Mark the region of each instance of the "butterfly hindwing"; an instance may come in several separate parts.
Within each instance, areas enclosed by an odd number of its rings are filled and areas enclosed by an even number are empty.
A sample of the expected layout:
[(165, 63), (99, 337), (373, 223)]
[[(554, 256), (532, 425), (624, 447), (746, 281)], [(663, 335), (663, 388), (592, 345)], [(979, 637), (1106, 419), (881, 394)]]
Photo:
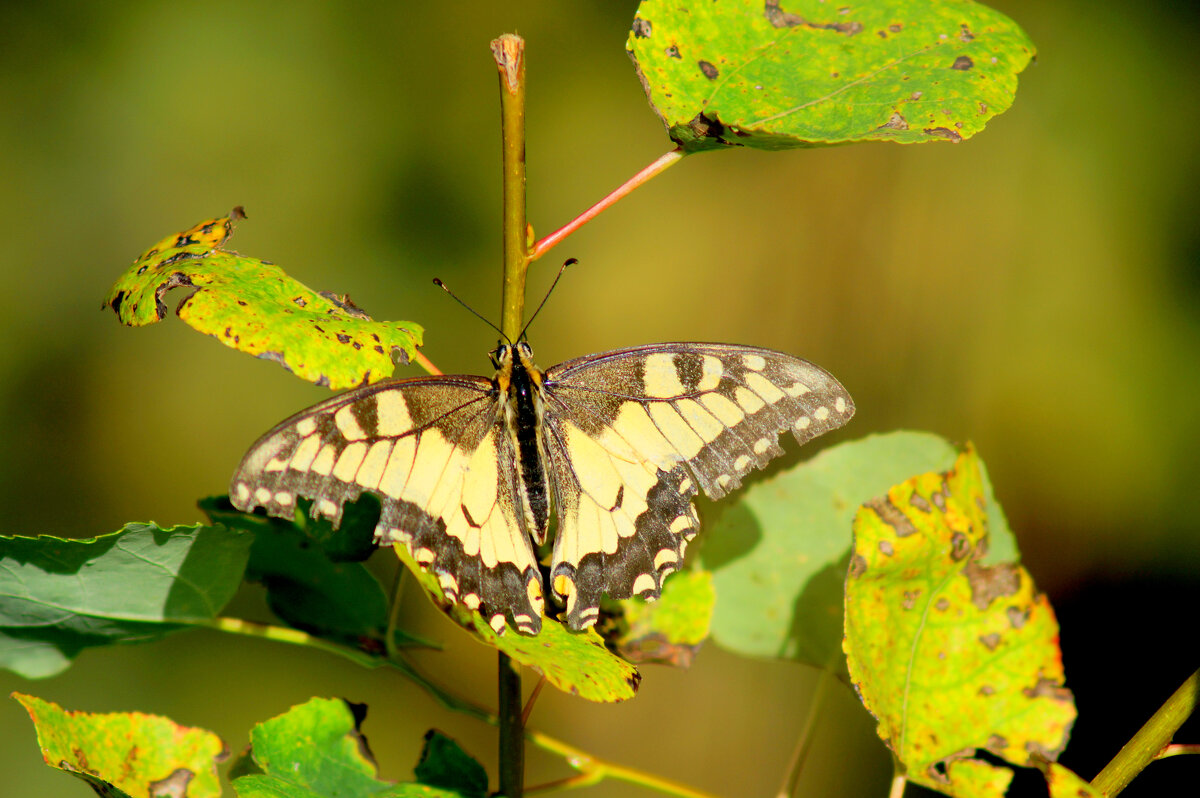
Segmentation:
[(375, 536), (380, 543), (405, 543), (416, 561), (437, 576), (446, 597), (481, 612), (498, 631), (507, 619), (522, 632), (533, 634), (540, 629), (543, 605), (541, 581), (532, 549), (515, 504), (518, 487), (512, 443), (500, 422), (500, 408), (491, 382), (480, 377), (433, 377), (383, 382), (328, 400), (278, 425), (249, 450), (232, 482), (231, 499), (244, 512), (261, 505), (272, 515), (290, 517), (298, 495), (313, 499), (313, 513), (340, 522), (343, 504), (369, 491), (381, 499), (381, 513)]
[(771, 350), (720, 344), (660, 344), (585, 357), (550, 368), (545, 375), (546, 406), (544, 424), (559, 522), (551, 571), (552, 588), (567, 604), (567, 623), (575, 629), (596, 622), (601, 593), (613, 598), (658, 596), (665, 576), (679, 567), (687, 544), (700, 525), (691, 501), (699, 489), (716, 500), (740, 485), (742, 476), (782, 453), (777, 436), (789, 428), (800, 443), (844, 424), (855, 410), (849, 395), (831, 375), (807, 361)]

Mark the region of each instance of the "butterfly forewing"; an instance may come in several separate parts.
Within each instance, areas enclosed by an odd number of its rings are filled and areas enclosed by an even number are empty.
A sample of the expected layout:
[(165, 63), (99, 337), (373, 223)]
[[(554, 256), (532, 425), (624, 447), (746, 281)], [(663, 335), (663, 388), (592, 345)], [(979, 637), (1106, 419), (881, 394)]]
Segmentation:
[(511, 443), (500, 422), (500, 407), (491, 382), (480, 377), (437, 377), (385, 382), (332, 399), (287, 420), (265, 435), (247, 454), (232, 481), (231, 500), (245, 512), (262, 505), (271, 515), (291, 517), (298, 495), (313, 499), (313, 512), (339, 523), (344, 502), (356, 500), (364, 490), (381, 497), (381, 513), (375, 536), (380, 543), (405, 543), (417, 561), (437, 576), (446, 596), (484, 614), (495, 628), (503, 628), (506, 618), (524, 633), (536, 633), (541, 626), (542, 588), (532, 548), (518, 521), (517, 480)]
[(742, 476), (782, 453), (777, 436), (789, 428), (801, 443), (847, 422), (855, 409), (849, 395), (831, 375), (805, 360), (770, 350), (720, 344), (679, 343), (654, 345), (581, 358), (561, 364), (546, 372), (546, 430), (559, 522), (551, 573), (553, 590), (566, 602), (568, 623), (575, 629), (596, 621), (600, 597), (658, 596), (665, 576), (679, 567), (686, 543), (697, 532), (698, 520), (691, 500), (700, 489), (716, 500), (740, 485)]

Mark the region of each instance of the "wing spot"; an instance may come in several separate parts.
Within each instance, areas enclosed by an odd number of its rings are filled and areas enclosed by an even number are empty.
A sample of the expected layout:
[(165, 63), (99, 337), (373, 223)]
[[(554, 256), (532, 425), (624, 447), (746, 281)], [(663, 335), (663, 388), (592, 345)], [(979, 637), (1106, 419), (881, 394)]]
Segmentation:
[(296, 431), (300, 436), (305, 437), (312, 435), (317, 430), (317, 423), (315, 417), (309, 417), (301, 420), (296, 426)]
[(316, 509), (318, 514), (326, 517), (332, 519), (336, 517), (339, 509), (337, 503), (325, 498), (323, 498), (317, 501)]
[(497, 613), (489, 619), (488, 623), (491, 628), (497, 635), (501, 635), (505, 631), (506, 625), (505, 616), (501, 613)]
[[(675, 518), (671, 523), (669, 528), (672, 533), (676, 534), (680, 534), (692, 526), (691, 519), (687, 515), (682, 515)], [(659, 556), (664, 553), (675, 554), (669, 550), (664, 550)], [(657, 558), (656, 563), (657, 566)]]
[(438, 574), (438, 580), (441, 587), (446, 598), (452, 602), (456, 601), (459, 588), (457, 580), (454, 575), (447, 572), (442, 572)]
[(757, 440), (753, 445), (753, 449), (756, 454), (762, 455), (769, 451), (771, 447), (771, 443), (769, 439), (764, 437)]
[(752, 461), (750, 457), (744, 454), (739, 456), (735, 459), (734, 466), (735, 470), (741, 473), (745, 472), (751, 465)]
[(275, 503), (276, 503), (282, 506), (288, 506), (292, 504), (294, 499), (293, 495), (289, 493), (281, 491), (276, 493), (274, 496)]
[[(670, 566), (671, 570), (675, 570), (679, 561), (679, 557), (677, 553), (670, 549), (661, 549), (655, 557), (654, 562), (655, 569), (660, 571), (666, 566)], [(684, 520), (682, 517), (672, 524), (672, 531), (676, 531), (675, 527), (679, 520)]]
[(254, 497), (257, 502), (265, 505), (270, 500), (272, 495), (270, 490), (265, 487), (260, 487), (255, 490)]
[(435, 561), (436, 555), (433, 550), (426, 547), (420, 547), (412, 554), (417, 561), (423, 565), (427, 565)]
[(272, 457), (264, 467), (263, 472), (281, 472), (286, 470), (287, 466), (287, 462), (277, 457)]
[(847, 405), (844, 397), (838, 396), (835, 402), (834, 409), (840, 414), (845, 412), (847, 408)]
[(399, 543), (407, 545), (411, 543), (412, 539), (412, 534), (398, 528), (393, 527), (388, 529), (383, 533), (377, 536), (378, 542), (382, 544)]
[(690, 477), (684, 477), (679, 484), (678, 492), (682, 495), (687, 495), (691, 493), (694, 487), (694, 483)]
[(540, 617), (544, 610), (544, 598), (540, 584), (537, 579), (531, 578), (527, 584), (527, 596), (531, 605)]
[(794, 427), (798, 430), (806, 430), (811, 424), (811, 419), (806, 416), (801, 416), (795, 423)]
[(402, 435), (411, 431), (413, 425), (406, 401), (400, 389), (387, 389), (375, 394), (376, 412), (376, 434), (391, 437)]
[(239, 505), (245, 505), (250, 497), (250, 491), (246, 483), (239, 483), (236, 487), (236, 494)]
[(481, 603), (480, 597), (475, 593), (470, 593), (462, 598), (462, 603), (470, 610), (474, 611), (478, 609)]
[(765, 367), (766, 363), (765, 358), (757, 354), (743, 354), (742, 359), (743, 364), (746, 368), (756, 372), (760, 371)]
[(738, 386), (735, 390), (734, 395), (737, 402), (747, 414), (753, 414), (762, 408), (765, 404), (762, 398), (752, 391), (743, 386)]
[(718, 387), (724, 372), (723, 366), (719, 358), (709, 355), (704, 355), (702, 359), (701, 373), (701, 377), (696, 386), (697, 391), (711, 391)]
[(813, 417), (819, 421), (823, 421), (827, 420), (830, 414), (829, 408), (824, 406), (819, 406), (813, 413)]
[(340, 432), (347, 440), (356, 441), (365, 439), (368, 435), (361, 427), (355, 414), (354, 403), (344, 406), (335, 413), (334, 420)]
[(643, 386), (647, 396), (655, 398), (671, 398), (688, 392), (680, 378), (674, 355), (670, 353), (656, 353), (647, 356), (644, 362), (644, 369)]
[(632, 587), (632, 592), (636, 595), (646, 598), (646, 594), (652, 594), (656, 592), (658, 588), (657, 582), (654, 576), (649, 573), (641, 573), (635, 580)]
[(553, 585), (553, 589), (555, 593), (565, 604), (565, 610), (569, 617), (573, 612), (577, 594), (575, 584), (572, 578), (565, 574), (559, 574), (554, 578)]
[(756, 373), (748, 373), (745, 379), (746, 386), (768, 403), (774, 404), (785, 396), (784, 392), (760, 374)]
[(785, 388), (785, 392), (791, 397), (796, 398), (812, 391), (807, 385), (799, 381), (797, 381), (791, 385)]
[(727, 474), (721, 474), (716, 477), (716, 482), (719, 487), (726, 490), (733, 482), (733, 478)]

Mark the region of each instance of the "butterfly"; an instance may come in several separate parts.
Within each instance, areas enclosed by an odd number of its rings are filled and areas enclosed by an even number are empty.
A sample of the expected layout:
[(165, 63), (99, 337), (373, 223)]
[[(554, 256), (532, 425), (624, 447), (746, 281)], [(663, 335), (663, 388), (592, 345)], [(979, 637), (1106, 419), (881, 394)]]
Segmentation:
[(701, 491), (714, 500), (739, 487), (744, 476), (782, 453), (778, 435), (788, 429), (801, 444), (848, 421), (855, 410), (850, 396), (836, 378), (806, 360), (768, 349), (713, 343), (663, 343), (589, 355), (542, 370), (535, 365), (531, 346), (521, 337), (491, 352), (495, 376), (437, 376), (387, 380), (342, 394), (291, 417), (265, 434), (246, 454), (231, 482), (230, 500), (243, 512), (262, 507), (272, 516), (293, 517), (298, 496), (312, 499), (311, 513), (340, 523), (343, 505), (368, 492), (382, 500), (375, 540), (381, 544), (403, 543), (420, 566), (435, 574), (446, 599), (480, 612), (498, 634), (511, 625), (523, 634), (537, 635), (546, 606), (545, 584), (535, 549), (547, 540), (552, 515), (557, 519), (548, 583), (569, 628), (579, 631), (598, 621), (601, 597), (657, 599), (667, 575), (681, 567), (685, 548), (700, 526), (692, 499)]

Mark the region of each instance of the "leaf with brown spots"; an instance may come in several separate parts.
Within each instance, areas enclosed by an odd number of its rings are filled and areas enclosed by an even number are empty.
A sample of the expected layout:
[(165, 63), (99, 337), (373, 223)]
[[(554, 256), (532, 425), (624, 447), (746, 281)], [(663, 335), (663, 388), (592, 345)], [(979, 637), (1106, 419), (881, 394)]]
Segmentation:
[(26, 708), (35, 726), (39, 745), (47, 764), (76, 776), (90, 785), (102, 796), (187, 796), (191, 798), (208, 798), (221, 795), (216, 765), (228, 756), (225, 744), (208, 730), (181, 726), (164, 717), (139, 713), (96, 714), (66, 711), (55, 704), (30, 695), (14, 693), (13, 697)]
[[(846, 567), (850, 557), (851, 527), (858, 506), (914, 474), (950, 468), (958, 455), (955, 446), (931, 433), (896, 431), (837, 444), (796, 466), (750, 484), (734, 503), (714, 508), (719, 513), (704, 536), (700, 553), (702, 564), (712, 572), (717, 601), (712, 620), (712, 637), (719, 646), (748, 656), (788, 658), (822, 668), (834, 663), (842, 670), (843, 596)], [(1016, 550), (997, 504), (989, 503), (993, 553), (1012, 559)]]
[(734, 146), (777, 149), (870, 140), (910, 143), (968, 139), (1012, 104), (1018, 76), (1035, 55), (1032, 43), (1015, 22), (986, 6), (961, 0), (872, 0), (840, 5), (819, 0), (740, 0), (685, 4), (667, 0), (641, 0), (627, 45), (652, 106), (663, 120), (672, 139), (690, 152)]
[(421, 567), (410, 555), (405, 544), (395, 544), (392, 548), (431, 600), (453, 621), (482, 643), (502, 651), (515, 661), (544, 675), (550, 684), (563, 691), (596, 702), (616, 702), (633, 698), (642, 678), (635, 666), (608, 650), (601, 637), (592, 626), (581, 633), (570, 632), (559, 619), (543, 617), (541, 630), (536, 637), (517, 634), (510, 630), (498, 635), (479, 612), (470, 610), (463, 603), (448, 603), (437, 576)]
[(143, 326), (163, 320), (168, 310), (163, 295), (177, 286), (194, 290), (179, 303), (176, 313), (189, 325), (235, 349), (278, 363), (300, 378), (335, 389), (353, 388), (391, 375), (397, 364), (406, 364), (422, 343), (423, 328), (412, 322), (375, 322), (346, 297), (310, 290), (270, 262), (245, 257), (224, 248), (236, 221), (245, 217), (240, 207), (227, 217), (205, 221), (184, 232), (167, 237), (138, 258), (113, 286), (105, 302), (126, 326)]
[(1072, 694), (1065, 688), (1056, 618), (1045, 596), (1037, 592), (1027, 571), (1013, 563), (984, 564), (981, 559), (988, 545), (988, 522), (980, 461), (969, 445), (948, 472), (923, 474), (898, 485), (861, 507), (854, 523), (854, 543), (845, 594), (845, 648), (851, 678), (865, 705), (878, 720), (878, 731), (913, 781), (952, 796), (1002, 796), (1011, 774), (974, 757), (979, 748), (1021, 767), (1056, 758), (1066, 743), (1075, 715)]

